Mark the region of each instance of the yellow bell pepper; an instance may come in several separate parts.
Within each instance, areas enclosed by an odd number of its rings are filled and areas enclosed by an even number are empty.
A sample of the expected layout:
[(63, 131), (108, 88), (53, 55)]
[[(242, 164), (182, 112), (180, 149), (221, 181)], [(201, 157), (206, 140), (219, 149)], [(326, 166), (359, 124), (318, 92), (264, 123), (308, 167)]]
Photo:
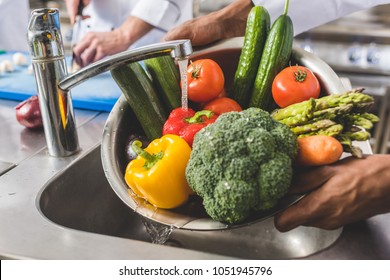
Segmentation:
[(143, 198), (156, 207), (168, 209), (178, 207), (187, 201), (192, 191), (189, 187), (185, 177), (185, 168), (190, 157), (191, 149), (187, 142), (177, 135), (167, 134), (160, 138), (153, 141), (144, 149), (141, 148), (142, 145), (140, 141), (134, 141), (132, 145), (133, 150), (138, 154), (137, 158), (129, 162), (126, 169), (125, 177), (125, 181), (135, 194)]

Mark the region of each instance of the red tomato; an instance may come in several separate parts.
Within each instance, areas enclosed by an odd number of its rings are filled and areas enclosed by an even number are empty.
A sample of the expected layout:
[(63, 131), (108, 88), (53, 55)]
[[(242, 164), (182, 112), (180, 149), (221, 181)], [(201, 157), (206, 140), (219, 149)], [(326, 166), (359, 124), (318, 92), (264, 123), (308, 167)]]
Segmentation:
[(223, 113), (233, 111), (237, 111), (237, 112), (242, 110), (241, 106), (234, 100), (230, 98), (226, 97), (219, 97), (215, 99), (214, 99), (206, 104), (203, 108), (205, 110), (209, 110), (215, 113), (215, 114), (219, 115)]
[(283, 108), (293, 104), (301, 102), (307, 100), (311, 98), (318, 98), (320, 94), (320, 85), (318, 80), (311, 70), (305, 67), (301, 66), (289, 66), (282, 70), (275, 78), (272, 85), (272, 94), (273, 98), (277, 105)]
[(218, 64), (214, 61), (210, 59), (200, 59), (191, 63), (187, 68), (188, 90), (188, 97), (190, 101), (197, 102), (206, 102), (211, 100), (217, 97), (221, 92), (224, 88), (224, 75), (222, 70)]

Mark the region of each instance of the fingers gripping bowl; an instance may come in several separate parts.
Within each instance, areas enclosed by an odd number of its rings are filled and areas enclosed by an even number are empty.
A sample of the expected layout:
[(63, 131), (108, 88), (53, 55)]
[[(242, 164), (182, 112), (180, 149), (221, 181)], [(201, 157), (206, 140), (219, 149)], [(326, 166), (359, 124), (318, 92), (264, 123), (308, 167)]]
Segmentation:
[[(193, 230), (217, 230), (240, 226), (261, 221), (297, 202), (303, 196), (288, 196), (284, 198), (272, 209), (255, 213), (245, 223), (230, 225), (212, 220), (205, 211), (200, 198), (194, 196), (184, 205), (178, 208), (168, 210), (164, 209), (158, 209), (133, 193), (126, 184), (124, 177), (126, 166), (128, 162), (124, 152), (128, 137), (132, 134), (142, 135), (143, 131), (140, 125), (125, 98), (121, 96), (110, 113), (105, 126), (102, 143), (102, 161), (106, 176), (112, 188), (123, 202), (139, 214), (149, 219), (159, 223), (177, 228)], [(243, 38), (235, 38), (220, 42), (207, 48), (196, 51), (190, 59), (210, 58), (216, 61), (224, 71), (226, 82), (226, 89), (231, 88), (241, 49), (243, 42)], [(295, 48), (292, 54), (292, 62), (308, 67), (316, 74), (321, 84), (322, 94), (340, 93), (345, 90), (339, 78), (329, 66), (317, 57), (303, 50)]]

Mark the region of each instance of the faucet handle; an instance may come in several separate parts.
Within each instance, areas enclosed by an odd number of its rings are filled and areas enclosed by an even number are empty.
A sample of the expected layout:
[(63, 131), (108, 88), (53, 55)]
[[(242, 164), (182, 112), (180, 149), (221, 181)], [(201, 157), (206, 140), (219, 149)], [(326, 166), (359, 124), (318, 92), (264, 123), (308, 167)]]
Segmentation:
[(43, 59), (60, 57), (64, 56), (64, 51), (61, 33), (60, 28), (60, 24), (59, 9), (51, 9), (43, 8), (41, 9), (37, 9), (32, 11), (30, 19), (28, 26), (27, 35), (28, 42), (32, 59)]

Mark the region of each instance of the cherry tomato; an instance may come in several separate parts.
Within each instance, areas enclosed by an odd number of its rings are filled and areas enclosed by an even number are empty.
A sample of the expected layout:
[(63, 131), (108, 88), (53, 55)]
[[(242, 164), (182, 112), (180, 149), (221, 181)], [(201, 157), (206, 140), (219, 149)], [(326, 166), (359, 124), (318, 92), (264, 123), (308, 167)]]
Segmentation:
[(283, 108), (288, 106), (292, 104), (298, 103), (312, 98), (318, 98), (320, 94), (320, 85), (318, 80), (312, 71), (305, 67), (301, 66), (289, 66), (282, 70), (275, 78), (272, 85), (272, 94), (273, 98), (277, 105)]
[(221, 92), (224, 88), (224, 83), (225, 81), (223, 72), (219, 65), (214, 61), (210, 59), (200, 59), (193, 62), (187, 67), (188, 91), (188, 97), (190, 101), (197, 102), (206, 102), (211, 100), (217, 97)]
[(209, 110), (213, 112), (218, 115), (222, 114), (223, 113), (233, 111), (237, 111), (237, 112), (242, 110), (241, 106), (234, 100), (230, 98), (226, 97), (219, 97), (215, 99), (214, 99), (206, 104), (203, 109), (205, 110)]

